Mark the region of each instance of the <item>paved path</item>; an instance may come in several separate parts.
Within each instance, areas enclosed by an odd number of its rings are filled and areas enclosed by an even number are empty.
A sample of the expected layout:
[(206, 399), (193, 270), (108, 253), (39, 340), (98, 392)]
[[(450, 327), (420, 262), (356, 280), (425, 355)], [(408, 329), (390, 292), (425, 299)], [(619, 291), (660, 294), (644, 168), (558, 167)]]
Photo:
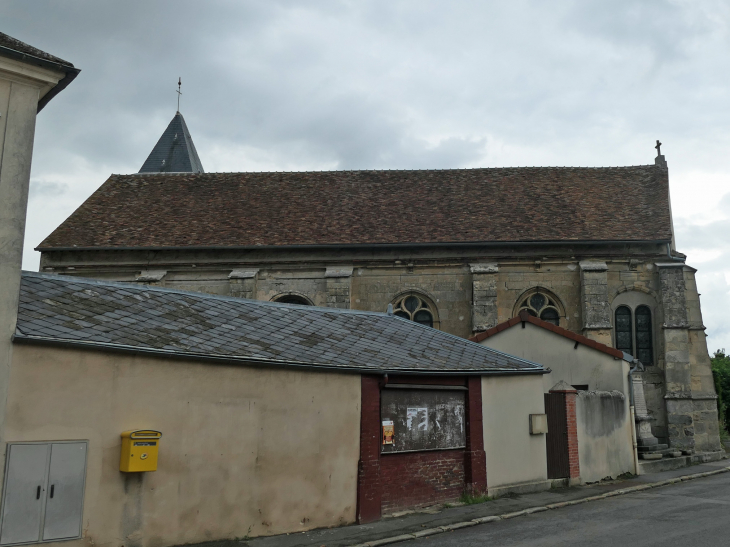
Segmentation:
[(405, 547), (417, 543), (419, 547), (444, 546), (481, 546), (485, 545), (525, 547), (546, 547), (570, 545), (597, 547), (641, 547), (675, 545), (688, 545), (694, 547), (715, 547), (729, 545), (728, 528), (730, 513), (730, 472), (594, 502), (472, 527), (401, 543)]

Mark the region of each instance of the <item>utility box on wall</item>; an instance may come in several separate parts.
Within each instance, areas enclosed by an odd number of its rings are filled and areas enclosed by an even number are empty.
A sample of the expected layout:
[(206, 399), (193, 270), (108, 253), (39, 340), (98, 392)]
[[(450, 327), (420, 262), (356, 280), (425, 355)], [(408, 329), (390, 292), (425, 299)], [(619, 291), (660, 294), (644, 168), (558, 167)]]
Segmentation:
[(544, 434), (548, 434), (548, 429), (547, 414), (530, 414), (530, 435)]
[(121, 433), (122, 445), (120, 463), (120, 471), (125, 472), (145, 472), (157, 470), (159, 441), (162, 435), (161, 432), (152, 430), (134, 430)]

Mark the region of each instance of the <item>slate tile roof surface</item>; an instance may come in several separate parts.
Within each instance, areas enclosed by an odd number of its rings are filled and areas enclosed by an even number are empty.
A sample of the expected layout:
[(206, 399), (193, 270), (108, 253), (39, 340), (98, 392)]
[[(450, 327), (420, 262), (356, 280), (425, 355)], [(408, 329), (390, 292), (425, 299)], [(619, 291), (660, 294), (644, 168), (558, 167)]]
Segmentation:
[(200, 173), (204, 171), (189, 131), (181, 113), (177, 112), (163, 133), (138, 173)]
[(41, 50), (21, 41), (1, 32), (0, 33), (0, 47), (10, 49), (20, 53), (69, 67), (73, 67), (73, 64)]
[(671, 235), (667, 170), (654, 165), (630, 167), (596, 168), (553, 167), (427, 170), (113, 175), (38, 247), (42, 250), (57, 248), (139, 248), (322, 245), (432, 244), (501, 242), (600, 241), (670, 241)]
[(308, 366), (378, 372), (389, 371), (435, 373), (543, 373), (542, 366), (407, 320), (381, 313), (271, 303), (145, 286), (92, 280), (74, 277), (23, 272), (15, 341), (34, 341), (157, 353), (168, 355)]

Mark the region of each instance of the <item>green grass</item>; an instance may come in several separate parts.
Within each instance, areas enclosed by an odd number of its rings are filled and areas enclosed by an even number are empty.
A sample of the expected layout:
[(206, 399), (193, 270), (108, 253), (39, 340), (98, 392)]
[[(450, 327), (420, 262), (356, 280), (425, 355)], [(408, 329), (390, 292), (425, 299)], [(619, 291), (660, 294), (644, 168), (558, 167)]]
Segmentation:
[(625, 480), (630, 479), (636, 477), (634, 476), (637, 476), (630, 472), (626, 472), (617, 476), (617, 480)]
[(493, 499), (486, 494), (476, 494), (469, 492), (465, 491), (461, 496), (459, 500), (462, 504), (469, 505), (484, 503)]

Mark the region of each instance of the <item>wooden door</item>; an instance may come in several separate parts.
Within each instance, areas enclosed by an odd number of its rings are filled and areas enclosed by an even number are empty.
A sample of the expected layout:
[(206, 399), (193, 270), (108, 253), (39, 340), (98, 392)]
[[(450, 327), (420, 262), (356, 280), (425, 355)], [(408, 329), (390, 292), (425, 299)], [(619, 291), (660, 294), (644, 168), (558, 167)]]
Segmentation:
[(567, 418), (564, 393), (549, 393), (544, 395), (545, 407), (548, 424), (548, 432), (546, 436), (547, 463), (548, 479), (568, 478), (570, 474), (568, 443)]

